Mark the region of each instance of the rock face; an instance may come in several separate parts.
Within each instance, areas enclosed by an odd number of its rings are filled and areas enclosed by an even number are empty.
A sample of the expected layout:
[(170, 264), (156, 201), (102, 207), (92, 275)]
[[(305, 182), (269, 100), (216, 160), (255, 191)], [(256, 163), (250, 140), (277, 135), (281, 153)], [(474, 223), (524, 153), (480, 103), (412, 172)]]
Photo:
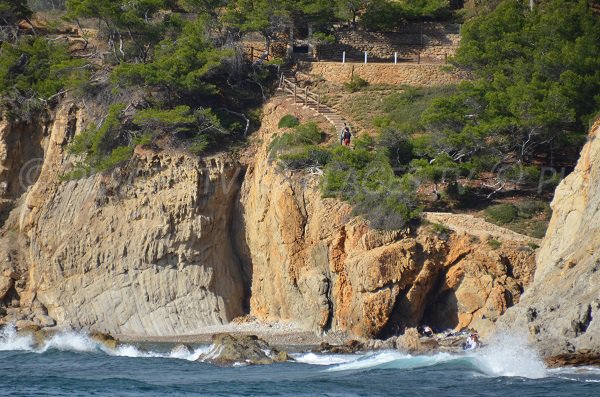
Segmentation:
[(498, 251), (476, 238), (450, 233), (441, 235), (426, 227), (413, 231), (378, 232), (371, 229), (360, 219), (352, 217), (350, 206), (333, 199), (322, 199), (317, 186), (319, 177), (304, 173), (292, 173), (278, 169), (268, 158), (267, 147), (277, 129), (276, 122), (288, 111), (283, 105), (266, 107), (260, 147), (247, 171), (241, 194), (241, 207), (245, 245), (249, 248), (245, 261), (252, 263), (251, 314), (263, 319), (290, 319), (301, 323), (304, 327), (317, 331), (346, 331), (354, 335), (369, 337), (384, 337), (425, 322), (437, 328), (474, 327), (485, 332), (504, 311), (518, 300), (533, 271), (533, 251), (519, 242), (506, 241)]
[[(496, 250), (483, 240), (463, 233), (437, 232), (430, 225), (413, 230), (380, 232), (370, 229), (364, 221), (351, 215), (350, 206), (333, 199), (321, 199), (317, 176), (306, 173), (289, 173), (268, 160), (267, 149), (280, 118), (291, 110), (279, 99), (265, 106), (263, 125), (256, 139), (256, 152), (236, 160), (223, 154), (201, 159), (172, 150), (136, 149), (133, 160), (108, 174), (64, 182), (60, 177), (73, 160), (64, 148), (93, 117), (69, 101), (63, 102), (38, 136), (43, 155), (38, 177), (22, 187), (23, 195), (14, 194), (7, 205), (13, 208), (0, 230), (0, 323), (13, 322), (26, 326), (86, 329), (117, 335), (164, 336), (197, 333), (205, 326), (225, 323), (247, 312), (263, 320), (290, 320), (307, 330), (344, 332), (361, 337), (388, 337), (425, 322), (435, 328), (473, 328), (485, 333), (508, 307), (517, 302), (533, 271), (533, 252), (522, 240), (507, 240)], [(8, 171), (1, 174), (12, 186), (20, 162), (4, 162)], [(16, 134), (6, 122), (1, 128), (5, 138)], [(18, 124), (18, 135), (39, 127)]]
[[(116, 334), (147, 335), (166, 335), (192, 333), (204, 325), (225, 323), (242, 313), (247, 290), (240, 264), (230, 242), (230, 224), (239, 186), (240, 165), (225, 156), (201, 159), (182, 154), (139, 149), (130, 163), (107, 176), (99, 175), (76, 181), (63, 182), (58, 178), (70, 160), (64, 149), (73, 135), (79, 131), (86, 115), (71, 103), (63, 103), (57, 111), (44, 147), (44, 159), (39, 178), (28, 190), (21, 206), (16, 208), (5, 225), (3, 242), (15, 233), (27, 241), (21, 249), (20, 267), (28, 272), (20, 277), (27, 282), (14, 293), (22, 310), (8, 319), (30, 319), (29, 310), (38, 304), (61, 327), (85, 328)], [(10, 269), (20, 261), (8, 257), (0, 265)]]
[(529, 333), (531, 339), (545, 356), (570, 355), (569, 361), (578, 353), (585, 355), (600, 349), (600, 232), (597, 221), (600, 210), (600, 124), (597, 122), (593, 127), (575, 170), (558, 185), (552, 205), (553, 213), (548, 230), (537, 257), (537, 267), (534, 281), (521, 302), (507, 313), (502, 322), (504, 328), (513, 329), (517, 328)]

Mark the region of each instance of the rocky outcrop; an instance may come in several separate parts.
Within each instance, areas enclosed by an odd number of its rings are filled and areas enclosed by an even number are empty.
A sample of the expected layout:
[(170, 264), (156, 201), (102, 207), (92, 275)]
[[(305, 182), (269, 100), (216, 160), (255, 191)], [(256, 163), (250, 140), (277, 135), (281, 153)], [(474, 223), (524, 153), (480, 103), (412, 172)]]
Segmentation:
[[(47, 123), (47, 133), (38, 142), (44, 153), (37, 178), (23, 188), (24, 194), (10, 202), (13, 207), (0, 232), (0, 323), (15, 322), (19, 329), (32, 326), (85, 329), (126, 336), (165, 336), (200, 333), (205, 326), (222, 324), (249, 312), (261, 320), (288, 320), (308, 331), (348, 333), (360, 337), (387, 337), (424, 323), (438, 329), (471, 327), (485, 333), (505, 310), (518, 301), (533, 271), (533, 252), (523, 240), (507, 238), (499, 249), (491, 246), (483, 239), (460, 232), (440, 231), (426, 225), (419, 228), (384, 232), (371, 229), (364, 220), (352, 216), (350, 206), (337, 200), (320, 198), (317, 175), (281, 170), (268, 157), (267, 149), (281, 116), (291, 111), (282, 100), (275, 100), (264, 108), (263, 126), (255, 138), (256, 150), (234, 159), (224, 154), (200, 158), (169, 149), (136, 148), (133, 160), (109, 173), (70, 181), (59, 178), (74, 160), (64, 148), (95, 116), (65, 100)], [(4, 175), (11, 181), (18, 173), (12, 167)]]
[(39, 307), (62, 327), (84, 328), (116, 334), (147, 335), (167, 335), (192, 333), (205, 325), (225, 323), (244, 312), (246, 288), (239, 262), (230, 242), (231, 217), (239, 186), (238, 179), (241, 169), (235, 160), (224, 156), (203, 159), (175, 152), (138, 149), (132, 161), (108, 175), (98, 175), (75, 181), (61, 181), (60, 176), (68, 166), (70, 159), (64, 148), (86, 121), (86, 114), (72, 103), (66, 101), (58, 109), (45, 144), (40, 176), (27, 192), (20, 207), (16, 208), (4, 226), (2, 245), (13, 235), (26, 242), (16, 249), (22, 257), (0, 258), (2, 267), (13, 269), (18, 265), (27, 271), (20, 274), (21, 285), (15, 290), (13, 300), (5, 303), (10, 311), (3, 321), (36, 320), (35, 306)]
[(262, 365), (288, 361), (289, 358), (286, 352), (276, 350), (271, 347), (263, 340), (253, 335), (243, 335), (217, 334), (213, 336), (213, 342), (208, 352), (199, 357), (198, 361), (224, 366), (229, 366), (242, 363), (245, 364)]
[(575, 170), (558, 185), (552, 204), (553, 213), (548, 230), (538, 254), (534, 281), (521, 302), (502, 319), (503, 327), (511, 330), (520, 329), (527, 333), (545, 356), (569, 355), (569, 361), (580, 352), (583, 356), (600, 350), (600, 242), (600, 231), (597, 222), (600, 209), (600, 123), (597, 122), (593, 127)]
[(266, 108), (264, 123), (259, 138), (262, 143), (247, 171), (241, 194), (241, 207), (245, 244), (249, 248), (246, 261), (252, 264), (251, 314), (263, 319), (286, 319), (300, 322), (305, 328), (317, 331), (346, 331), (354, 335), (369, 337), (397, 334), (407, 327), (413, 327), (425, 322), (437, 328), (473, 327), (485, 332), (504, 311), (518, 300), (533, 271), (533, 251), (519, 241), (506, 241), (497, 251), (478, 238), (464, 234), (436, 233), (429, 226), (413, 230), (380, 232), (370, 229), (363, 220), (353, 217), (349, 206), (334, 199), (322, 199), (318, 187), (318, 177), (309, 173), (294, 173), (280, 169), (269, 161), (267, 149), (273, 135), (277, 132), (276, 123), (288, 110), (283, 103), (274, 103)]

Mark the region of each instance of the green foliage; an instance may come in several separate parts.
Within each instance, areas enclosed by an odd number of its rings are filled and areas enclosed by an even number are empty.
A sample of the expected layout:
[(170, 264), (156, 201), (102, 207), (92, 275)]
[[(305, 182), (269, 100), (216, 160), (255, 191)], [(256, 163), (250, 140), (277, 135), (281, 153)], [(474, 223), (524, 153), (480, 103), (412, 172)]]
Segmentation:
[[(147, 61), (155, 44), (165, 37), (170, 29), (178, 26), (177, 18), (172, 16), (169, 11), (176, 7), (176, 2), (171, 0), (139, 0), (135, 1), (123, 0), (67, 0), (66, 4), (67, 12), (66, 19), (76, 20), (83, 18), (94, 18), (98, 20), (98, 25), (109, 39), (109, 44), (117, 62), (130, 59), (140, 59), (143, 63)], [(128, 46), (123, 50), (120, 43), (124, 43)]]
[(303, 169), (311, 167), (323, 167), (331, 160), (332, 154), (328, 149), (315, 145), (302, 145), (279, 155), (278, 157), (280, 165), (287, 169)]
[(446, 225), (439, 223), (432, 223), (431, 227), (432, 227), (433, 232), (439, 235), (446, 235), (451, 231)]
[(346, 89), (351, 92), (356, 92), (361, 90), (367, 87), (369, 84), (367, 81), (356, 75), (352, 75), (352, 76), (349, 82), (345, 83), (344, 84), (345, 89)]
[(97, 170), (101, 172), (112, 168), (116, 166), (129, 160), (133, 153), (133, 147), (129, 146), (119, 146), (113, 150), (97, 164)]
[(141, 85), (166, 89), (171, 101), (176, 97), (184, 95), (200, 95), (215, 92), (215, 86), (208, 81), (208, 77), (220, 67), (225, 59), (233, 54), (231, 50), (225, 49), (217, 49), (207, 36), (206, 23), (202, 18), (186, 24), (180, 36), (174, 41), (169, 37), (158, 44), (153, 61), (145, 64), (120, 64), (113, 72), (112, 76), (113, 81), (123, 86), (134, 85)]
[(110, 108), (108, 114), (101, 125), (94, 128), (90, 128), (75, 137), (73, 141), (68, 148), (69, 152), (73, 154), (82, 156), (84, 165), (90, 169), (102, 171), (130, 158), (132, 151), (124, 141), (122, 134), (122, 126), (121, 113), (124, 108), (124, 104), (113, 104)]
[(305, 124), (301, 124), (297, 126), (291, 131), (275, 137), (270, 144), (268, 149), (270, 153), (270, 158), (274, 159), (282, 153), (291, 150), (298, 149), (298, 147), (306, 146), (317, 145), (322, 141), (324, 134), (313, 121)]
[(355, 214), (364, 216), (369, 222), (372, 227), (380, 229), (398, 229), (404, 227), (409, 222), (417, 217), (420, 212), (415, 195), (415, 188), (410, 177), (397, 177), (385, 155), (375, 153), (365, 149), (356, 148), (353, 150), (343, 146), (336, 146), (332, 151), (332, 157), (325, 168), (321, 186), (323, 197), (336, 197), (351, 203)]
[(518, 211), (517, 207), (511, 204), (497, 204), (499, 205), (490, 206), (484, 211), (486, 220), (490, 222), (495, 223), (500, 225), (504, 225), (510, 223), (518, 217)]
[(499, 249), (502, 245), (502, 242), (496, 239), (490, 239), (489, 241), (488, 239), (488, 244), (491, 248), (495, 250)]
[(378, 146), (383, 149), (385, 153), (394, 167), (400, 167), (409, 164), (413, 158), (413, 145), (408, 134), (405, 133), (392, 128), (385, 128), (379, 135), (377, 141)]
[(5, 98), (12, 97), (48, 99), (63, 89), (77, 87), (87, 80), (90, 71), (84, 64), (82, 60), (71, 59), (65, 45), (49, 41), (41, 37), (36, 38), (23, 38), (15, 44), (4, 42), (0, 44), (0, 96)]
[(28, 5), (26, 0), (0, 0), (0, 26), (5, 24), (10, 25), (17, 23), (20, 19), (29, 18), (32, 14), (32, 12)]
[(283, 116), (280, 120), (278, 124), (278, 128), (292, 128), (297, 126), (300, 124), (299, 120), (295, 116), (288, 114)]
[(317, 167), (323, 169), (323, 177), (321, 181), (321, 189), (324, 197), (335, 197), (352, 203), (354, 214), (364, 216), (373, 228), (388, 229), (397, 229), (405, 227), (407, 223), (418, 217), (420, 210), (417, 204), (413, 182), (410, 177), (397, 177), (386, 153), (379, 150), (374, 139), (366, 134), (355, 140), (354, 150), (340, 145), (329, 148), (318, 146), (324, 135), (314, 122), (297, 126), (291, 131), (275, 137), (269, 146), (270, 158), (278, 160), (279, 165), (287, 169), (302, 169), (310, 167)]
[[(502, 2), (491, 12), (473, 19), (463, 26), (461, 45), (454, 60), (455, 64), (474, 73), (476, 80), (461, 84), (457, 93), (435, 100), (423, 117), (423, 123), (434, 136), (435, 151), (444, 151), (454, 158), (464, 161), (483, 153), (515, 158), (523, 164), (528, 164), (538, 155), (552, 156), (551, 152), (557, 148), (577, 144), (573, 136), (583, 136), (587, 128), (587, 122), (600, 106), (600, 25), (597, 17), (590, 12), (585, 1), (551, 0), (536, 5), (532, 13), (525, 2), (509, 1)], [(533, 180), (536, 175), (533, 168), (525, 171), (526, 179)]]
[(371, 0), (360, 21), (361, 25), (369, 30), (380, 31), (389, 31), (396, 30), (402, 26), (406, 21), (416, 21), (425, 19), (429, 20), (434, 19), (447, 18), (451, 13), (448, 0), (406, 0), (402, 1), (384, 0)]
[(419, 87), (404, 86), (402, 92), (393, 93), (383, 98), (383, 104), (379, 105), (381, 114), (374, 117), (373, 122), (374, 126), (381, 129), (392, 128), (400, 130), (407, 133), (414, 133), (423, 131), (424, 127), (421, 121), (422, 114), (428, 109), (434, 99), (447, 96), (455, 92), (456, 86), (428, 87)]

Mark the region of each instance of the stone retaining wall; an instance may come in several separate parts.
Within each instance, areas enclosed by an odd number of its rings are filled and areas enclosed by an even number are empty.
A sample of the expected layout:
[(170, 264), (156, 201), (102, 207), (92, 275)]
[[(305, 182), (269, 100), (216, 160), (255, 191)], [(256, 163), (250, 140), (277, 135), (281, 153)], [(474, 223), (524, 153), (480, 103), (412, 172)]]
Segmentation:
[(421, 86), (438, 86), (452, 84), (456, 84), (468, 77), (465, 73), (447, 71), (448, 66), (436, 64), (372, 64), (321, 62), (300, 62), (298, 67), (300, 71), (314, 75), (323, 77), (327, 81), (339, 84), (347, 83), (351, 78), (353, 74), (362, 78), (372, 84), (383, 84)]
[(425, 24), (422, 29), (413, 27), (402, 32), (387, 33), (345, 29), (336, 32), (336, 43), (320, 44), (315, 47), (315, 56), (321, 60), (337, 60), (342, 58), (342, 54), (345, 50), (347, 59), (363, 59), (365, 50), (371, 60), (391, 60), (397, 51), (399, 59), (416, 59), (418, 53), (423, 58), (434, 60), (443, 60), (448, 56), (453, 56), (460, 42), (460, 35), (456, 27), (436, 24), (429, 25)]

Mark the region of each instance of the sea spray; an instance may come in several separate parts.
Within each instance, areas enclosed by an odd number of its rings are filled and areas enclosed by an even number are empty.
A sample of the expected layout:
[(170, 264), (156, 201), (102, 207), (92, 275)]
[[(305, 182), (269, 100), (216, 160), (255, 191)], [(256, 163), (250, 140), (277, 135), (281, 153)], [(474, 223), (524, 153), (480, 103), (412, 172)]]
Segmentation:
[(474, 360), (479, 369), (489, 376), (512, 376), (529, 378), (533, 379), (547, 377), (547, 371), (541, 359), (535, 350), (528, 345), (526, 336), (502, 333), (493, 336), (490, 340), (486, 341), (486, 346), (469, 354)]
[(9, 324), (0, 329), (0, 351), (18, 351), (23, 350), (25, 351), (33, 349), (34, 341), (31, 335), (22, 336), (17, 334), (16, 328), (14, 324)]

